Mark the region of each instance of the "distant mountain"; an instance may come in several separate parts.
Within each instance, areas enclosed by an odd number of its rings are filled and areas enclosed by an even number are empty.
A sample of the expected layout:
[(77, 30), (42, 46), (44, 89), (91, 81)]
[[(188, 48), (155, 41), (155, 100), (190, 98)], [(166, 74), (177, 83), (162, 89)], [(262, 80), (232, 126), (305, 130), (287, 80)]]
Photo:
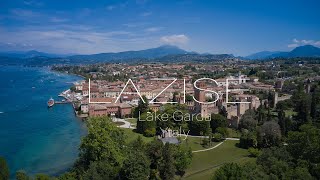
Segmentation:
[(255, 53), (245, 57), (247, 59), (263, 59), (274, 54), (280, 53), (280, 51), (264, 51), (256, 53)]
[(129, 51), (114, 53), (103, 53), (88, 55), (82, 55), (70, 56), (69, 58), (72, 60), (84, 60), (100, 62), (104, 62), (120, 60), (129, 59), (135, 59), (139, 58), (144, 59), (144, 58), (151, 59), (157, 58), (169, 55), (186, 54), (190, 53), (186, 51), (175, 46), (168, 45), (164, 45), (156, 48), (147, 49), (145, 50), (133, 51)]
[(179, 55), (170, 55), (162, 57), (155, 59), (156, 62), (204, 62), (219, 61), (226, 60), (234, 58), (235, 57), (231, 54), (181, 54)]
[(30, 51), (25, 51), (27, 52), (19, 51), (4, 52), (0, 52), (0, 56), (15, 58), (21, 58), (23, 59), (36, 57), (40, 56), (49, 57), (63, 57), (63, 55), (59, 55), (46, 53), (37, 51), (36, 50), (32, 50)]
[(263, 59), (281, 57), (287, 58), (298, 57), (320, 57), (320, 48), (310, 45), (306, 45), (304, 46), (296, 47), (296, 48), (289, 52), (274, 52), (264, 51), (253, 54), (245, 57), (245, 58), (250, 59)]
[(303, 46), (297, 47), (291, 51), (286, 53), (282, 53), (274, 54), (270, 56), (268, 56), (272, 58), (275, 57), (320, 57), (320, 48), (315, 47), (315, 46), (310, 45), (307, 45)]

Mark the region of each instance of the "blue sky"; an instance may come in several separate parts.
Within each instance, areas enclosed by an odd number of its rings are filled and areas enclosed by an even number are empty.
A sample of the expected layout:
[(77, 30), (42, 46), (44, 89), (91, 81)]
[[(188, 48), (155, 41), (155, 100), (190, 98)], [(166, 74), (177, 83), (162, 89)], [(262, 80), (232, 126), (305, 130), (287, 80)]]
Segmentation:
[(166, 44), (176, 45), (184, 49), (204, 53), (232, 53), (236, 55), (245, 55), (264, 50), (275, 50), (288, 51), (300, 45), (310, 44), (320, 47), (320, 2), (316, 0), (292, 1), (254, 0), (158, 0), (126, 0), (120, 1), (94, 0), (0, 0), (0, 51), (15, 51), (38, 50), (44, 52), (66, 54), (72, 53), (79, 54), (87, 54), (105, 52), (115, 52), (151, 48)]

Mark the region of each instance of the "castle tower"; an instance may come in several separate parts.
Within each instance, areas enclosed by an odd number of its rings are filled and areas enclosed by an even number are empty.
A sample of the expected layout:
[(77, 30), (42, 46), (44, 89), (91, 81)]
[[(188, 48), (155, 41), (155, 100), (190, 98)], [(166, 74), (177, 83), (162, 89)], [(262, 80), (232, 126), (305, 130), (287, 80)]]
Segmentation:
[(250, 98), (249, 96), (249, 101), (250, 101), (249, 105), (249, 109), (255, 110), (257, 106), (256, 105), (256, 101), (255, 97), (251, 96)]
[(240, 117), (240, 116), (244, 114), (245, 110), (245, 104), (243, 103), (238, 103), (237, 106), (237, 115), (239, 119)]
[[(206, 89), (206, 85), (204, 82), (201, 82), (197, 83), (197, 85), (198, 88), (196, 88), (194, 86), (194, 96), (196, 99), (197, 100), (201, 102), (205, 102), (206, 100), (205, 95), (205, 91), (198, 89), (199, 88), (204, 89)], [(195, 113), (201, 113), (201, 117), (207, 117), (208, 115), (208, 105), (199, 103), (197, 102), (195, 102)]]

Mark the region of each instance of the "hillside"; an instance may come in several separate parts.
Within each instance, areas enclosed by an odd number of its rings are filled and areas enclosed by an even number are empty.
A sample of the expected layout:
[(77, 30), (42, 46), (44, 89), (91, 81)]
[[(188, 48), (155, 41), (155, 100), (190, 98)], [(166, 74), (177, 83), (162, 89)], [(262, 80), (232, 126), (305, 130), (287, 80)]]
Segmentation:
[(264, 59), (280, 57), (288, 58), (297, 57), (320, 57), (320, 48), (310, 45), (304, 45), (306, 46), (301, 46), (297, 47), (291, 51), (289, 52), (284, 52), (276, 51), (272, 52), (268, 51), (264, 51), (256, 53), (250, 55), (245, 57), (247, 59)]

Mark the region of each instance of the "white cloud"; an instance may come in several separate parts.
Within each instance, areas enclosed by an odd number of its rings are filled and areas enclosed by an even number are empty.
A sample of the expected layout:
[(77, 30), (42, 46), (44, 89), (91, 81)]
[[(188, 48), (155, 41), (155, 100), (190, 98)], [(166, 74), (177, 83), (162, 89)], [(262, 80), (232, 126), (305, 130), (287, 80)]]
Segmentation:
[(290, 48), (294, 48), (300, 46), (307, 45), (320, 46), (320, 41), (312, 40), (299, 40), (295, 38), (291, 41), (294, 43), (289, 44), (288, 47)]
[(27, 0), (23, 1), (24, 4), (28, 6), (34, 6), (38, 7), (43, 6), (43, 2), (40, 2), (32, 0)]
[(298, 44), (292, 43), (294, 44), (289, 44), (288, 47), (290, 48), (294, 48), (299, 46), (299, 44)]
[(116, 8), (116, 6), (110, 5), (105, 8), (110, 11)]
[(146, 17), (152, 15), (152, 12), (143, 12), (145, 13), (141, 13), (140, 16)]
[(36, 50), (53, 53), (68, 53), (87, 54), (105, 52), (116, 52), (128, 50), (136, 50), (159, 46), (160, 44), (157, 36), (148, 36), (144, 34), (137, 34), (133, 32), (123, 31), (98, 31), (93, 28), (88, 27), (83, 29), (79, 28), (73, 28), (66, 26), (58, 26), (61, 28), (57, 28), (54, 26), (48, 26), (40, 28), (36, 26), (31, 28), (31, 26), (27, 27), (16, 29), (0, 29), (0, 42), (8, 42), (0, 44), (0, 49), (7, 50), (23, 50), (23, 51), (36, 49)]
[(189, 39), (186, 35), (182, 34), (178, 35), (176, 35), (164, 36), (160, 38), (160, 41), (167, 44), (178, 45), (187, 44), (189, 40)]
[(147, 32), (156, 32), (162, 30), (160, 29), (164, 29), (161, 27), (151, 27), (144, 30)]
[(126, 2), (117, 4), (114, 4), (106, 6), (106, 8), (109, 12), (110, 11), (121, 8), (125, 8), (128, 4), (127, 0)]

